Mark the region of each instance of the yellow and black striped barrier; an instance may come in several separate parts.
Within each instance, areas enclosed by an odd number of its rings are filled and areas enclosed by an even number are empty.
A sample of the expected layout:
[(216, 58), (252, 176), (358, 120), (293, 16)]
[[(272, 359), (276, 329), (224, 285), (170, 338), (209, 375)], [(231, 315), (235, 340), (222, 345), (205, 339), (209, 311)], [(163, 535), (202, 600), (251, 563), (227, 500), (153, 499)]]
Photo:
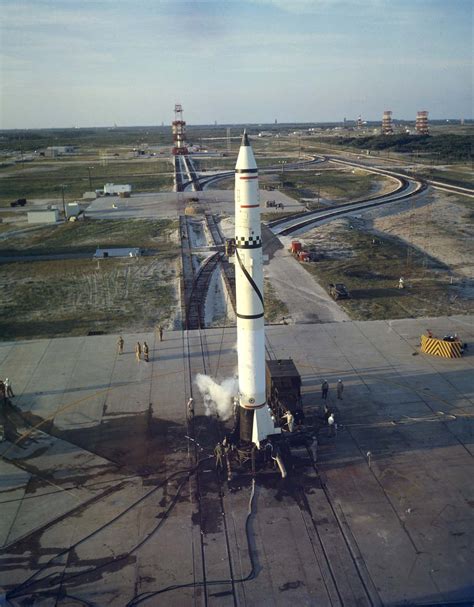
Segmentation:
[(448, 341), (423, 335), (421, 337), (421, 350), (423, 353), (446, 358), (460, 358), (462, 355), (462, 341)]

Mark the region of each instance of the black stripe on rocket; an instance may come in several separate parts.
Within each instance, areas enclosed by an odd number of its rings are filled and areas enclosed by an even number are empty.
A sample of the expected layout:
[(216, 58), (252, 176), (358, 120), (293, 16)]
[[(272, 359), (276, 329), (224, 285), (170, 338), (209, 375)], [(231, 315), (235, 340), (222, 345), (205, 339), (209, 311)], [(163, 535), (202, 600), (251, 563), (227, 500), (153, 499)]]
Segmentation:
[[(235, 251), (240, 268), (251, 285), (253, 289), (257, 295), (262, 305), (263, 310), (264, 308), (264, 302), (263, 297), (261, 293), (256, 284), (244, 266), (240, 257), (238, 250)], [(249, 319), (255, 319), (260, 318), (264, 316), (264, 311), (260, 314), (256, 315), (242, 315), (237, 313), (238, 318)]]

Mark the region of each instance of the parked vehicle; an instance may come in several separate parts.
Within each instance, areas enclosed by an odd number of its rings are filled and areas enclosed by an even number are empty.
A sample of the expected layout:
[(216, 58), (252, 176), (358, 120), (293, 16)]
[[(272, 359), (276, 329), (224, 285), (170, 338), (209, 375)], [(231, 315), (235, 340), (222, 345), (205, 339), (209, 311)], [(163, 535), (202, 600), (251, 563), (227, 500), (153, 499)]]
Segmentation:
[(289, 250), (294, 257), (300, 261), (307, 262), (311, 261), (311, 257), (309, 252), (301, 247), (303, 246), (300, 241), (291, 241), (291, 245)]
[(24, 198), (20, 198), (15, 201), (11, 202), (10, 205), (11, 207), (15, 207), (20, 206), (22, 207), (26, 205), (27, 204), (27, 200)]
[(329, 289), (329, 293), (334, 300), (343, 299), (347, 299), (351, 297), (346, 287), (343, 283), (330, 283), (328, 287)]

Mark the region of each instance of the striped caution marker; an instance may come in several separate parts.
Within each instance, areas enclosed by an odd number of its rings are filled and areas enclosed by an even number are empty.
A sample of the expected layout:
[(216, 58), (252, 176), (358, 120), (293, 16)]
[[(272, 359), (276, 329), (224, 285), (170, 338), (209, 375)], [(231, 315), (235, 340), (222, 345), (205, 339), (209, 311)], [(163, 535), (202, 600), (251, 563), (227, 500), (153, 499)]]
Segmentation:
[(435, 338), (431, 338), (425, 335), (421, 335), (421, 350), (423, 353), (446, 358), (461, 358), (461, 352), (462, 345), (460, 341), (450, 342)]

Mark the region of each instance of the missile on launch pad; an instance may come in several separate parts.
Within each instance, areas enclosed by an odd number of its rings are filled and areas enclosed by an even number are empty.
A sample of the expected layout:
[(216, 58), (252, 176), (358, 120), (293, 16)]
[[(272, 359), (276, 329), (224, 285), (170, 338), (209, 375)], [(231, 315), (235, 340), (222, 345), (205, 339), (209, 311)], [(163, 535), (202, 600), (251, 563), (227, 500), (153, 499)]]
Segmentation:
[(246, 132), (244, 132), (237, 160), (235, 172), (235, 262), (237, 337), (240, 419), (240, 440), (247, 442), (251, 442), (260, 447), (260, 442), (272, 435), (279, 434), (282, 430), (275, 427), (266, 399), (265, 372), (265, 351), (262, 244), (261, 233), (261, 220), (257, 165)]

